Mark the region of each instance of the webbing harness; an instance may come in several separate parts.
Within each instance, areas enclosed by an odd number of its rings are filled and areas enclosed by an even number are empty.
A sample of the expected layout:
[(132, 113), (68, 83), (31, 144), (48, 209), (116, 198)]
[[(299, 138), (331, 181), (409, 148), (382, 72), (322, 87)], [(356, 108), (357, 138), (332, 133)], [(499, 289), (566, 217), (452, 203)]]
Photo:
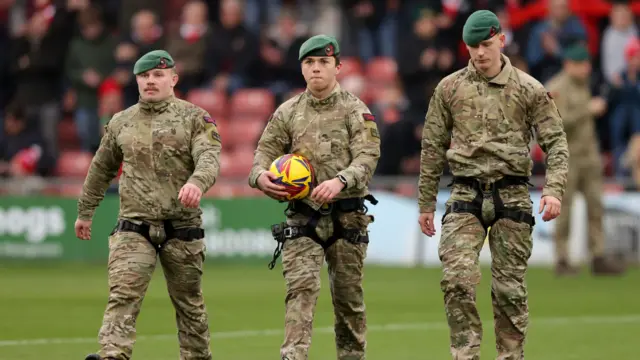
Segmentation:
[(139, 225), (127, 220), (119, 220), (116, 226), (110, 234), (111, 236), (117, 232), (134, 232), (139, 234), (145, 238), (156, 250), (158, 253), (169, 239), (178, 239), (184, 241), (191, 241), (204, 238), (204, 229), (198, 228), (189, 228), (175, 229), (171, 221), (165, 220), (163, 223), (165, 234), (165, 241), (159, 244), (152, 242), (150, 234), (150, 225), (145, 223)]
[[(369, 209), (364, 203), (365, 199), (375, 206), (378, 202), (372, 195), (368, 195), (362, 198), (352, 198), (342, 199), (326, 205), (317, 210), (300, 201), (294, 201), (289, 203), (285, 211), (285, 214), (289, 211), (307, 216), (309, 219), (306, 225), (300, 226), (295, 226), (289, 225), (285, 222), (275, 224), (271, 226), (272, 234), (274, 238), (278, 243), (273, 255), (273, 259), (269, 264), (269, 269), (273, 269), (276, 261), (282, 251), (284, 244), (287, 240), (292, 240), (301, 237), (309, 237), (321, 246), (326, 250), (338, 240), (343, 239), (355, 244), (360, 243), (369, 243), (369, 235), (361, 229), (345, 228), (339, 220), (340, 214), (356, 211), (360, 211), (365, 215)], [(323, 216), (331, 216), (333, 227), (333, 233), (326, 241), (322, 241), (316, 230), (318, 223)]]
[[(499, 189), (514, 185), (525, 185), (534, 186), (528, 182), (528, 177), (510, 176), (506, 176), (494, 182), (483, 182), (471, 177), (463, 177), (455, 176), (452, 181), (448, 186), (455, 184), (461, 184), (472, 188), (477, 191), (477, 195), (471, 202), (459, 201), (455, 201), (446, 209), (442, 222), (449, 213), (470, 213), (476, 216), (483, 226), (485, 231), (497, 221), (502, 218), (507, 218), (517, 222), (523, 222), (529, 224), (532, 228), (535, 224), (535, 218), (530, 214), (517, 208), (506, 208), (499, 194)], [(495, 208), (495, 216), (493, 220), (487, 223), (483, 220), (482, 209), (483, 199), (490, 197), (493, 199), (493, 203)]]

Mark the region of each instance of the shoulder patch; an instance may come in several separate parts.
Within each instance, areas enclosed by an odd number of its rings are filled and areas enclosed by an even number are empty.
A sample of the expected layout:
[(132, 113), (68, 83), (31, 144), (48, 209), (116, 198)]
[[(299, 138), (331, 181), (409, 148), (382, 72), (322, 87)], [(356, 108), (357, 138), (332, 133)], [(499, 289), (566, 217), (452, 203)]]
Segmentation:
[(365, 121), (375, 121), (375, 116), (373, 114), (367, 113), (363, 113), (362, 116)]

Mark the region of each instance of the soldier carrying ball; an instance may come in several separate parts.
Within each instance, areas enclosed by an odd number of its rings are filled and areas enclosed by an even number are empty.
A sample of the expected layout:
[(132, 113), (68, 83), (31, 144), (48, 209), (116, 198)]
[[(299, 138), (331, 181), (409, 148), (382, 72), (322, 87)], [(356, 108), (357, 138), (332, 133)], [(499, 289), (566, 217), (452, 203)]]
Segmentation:
[(285, 324), (285, 338), (281, 348), (281, 358), (289, 360), (307, 359), (310, 344), (315, 305), (320, 289), (320, 270), (326, 257), (335, 314), (335, 331), (338, 359), (365, 359), (365, 346), (366, 320), (362, 286), (363, 264), (368, 244), (368, 226), (374, 219), (366, 214), (365, 201), (378, 202), (369, 194), (368, 187), (380, 155), (380, 140), (375, 119), (365, 104), (354, 95), (341, 88), (336, 78), (341, 68), (339, 44), (335, 38), (319, 34), (307, 40), (300, 48), (299, 55), (303, 75), (307, 83), (307, 90), (280, 105), (272, 115), (259, 141), (249, 179), (250, 186), (259, 189), (272, 198), (282, 201), (289, 199), (284, 187), (275, 183), (276, 175), (268, 170), (271, 163), (283, 154), (292, 153), (305, 157), (313, 166), (318, 183), (309, 196), (301, 200), (290, 201), (285, 213), (287, 220), (282, 226), (274, 226), (274, 236), (282, 243), (283, 273), (287, 286)]

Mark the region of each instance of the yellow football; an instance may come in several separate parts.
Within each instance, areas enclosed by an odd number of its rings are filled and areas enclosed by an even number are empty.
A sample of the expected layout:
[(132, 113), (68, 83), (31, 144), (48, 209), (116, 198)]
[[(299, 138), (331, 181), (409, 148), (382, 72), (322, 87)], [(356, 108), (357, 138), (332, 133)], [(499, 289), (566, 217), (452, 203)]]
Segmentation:
[(285, 190), (288, 194), (286, 198), (289, 201), (302, 199), (309, 195), (312, 188), (315, 182), (315, 176), (313, 168), (310, 162), (303, 156), (295, 154), (286, 154), (275, 159), (271, 165), (270, 171), (278, 177), (272, 182), (285, 187)]

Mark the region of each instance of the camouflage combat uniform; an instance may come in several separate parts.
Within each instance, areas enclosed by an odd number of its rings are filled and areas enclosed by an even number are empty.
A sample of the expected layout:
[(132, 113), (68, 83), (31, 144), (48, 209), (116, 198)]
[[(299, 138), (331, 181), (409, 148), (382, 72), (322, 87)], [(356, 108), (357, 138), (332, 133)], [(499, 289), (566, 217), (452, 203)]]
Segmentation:
[(559, 275), (576, 273), (577, 269), (570, 267), (568, 248), (570, 223), (575, 192), (579, 191), (583, 194), (586, 202), (587, 216), (588, 244), (590, 253), (592, 257), (592, 269), (594, 273), (615, 274), (622, 272), (622, 268), (604, 258), (604, 237), (603, 224), (604, 210), (602, 201), (603, 191), (603, 166), (595, 131), (594, 118), (589, 109), (589, 104), (592, 97), (588, 81), (581, 81), (573, 78), (567, 73), (562, 71), (550, 80), (546, 87), (553, 93), (554, 100), (562, 116), (564, 127), (567, 137), (571, 159), (569, 169), (567, 186), (563, 201), (563, 210), (557, 220), (555, 238), (557, 271)]
[[(260, 138), (249, 180), (250, 187), (257, 187), (256, 182), (260, 174), (267, 170), (273, 160), (286, 153), (297, 153), (309, 159), (315, 171), (318, 184), (342, 174), (347, 181), (346, 187), (333, 200), (360, 198), (368, 195), (368, 184), (375, 170), (380, 153), (380, 141), (376, 124), (366, 105), (355, 96), (344, 90), (338, 84), (327, 98), (320, 100), (312, 96), (308, 90), (282, 104), (274, 113)], [(281, 349), (281, 358), (291, 360), (306, 360), (310, 344), (315, 305), (320, 291), (320, 272), (325, 258), (327, 262), (335, 316), (335, 330), (338, 359), (345, 360), (365, 359), (365, 348), (366, 318), (362, 284), (363, 266), (368, 244), (340, 239), (326, 249), (321, 244), (331, 236), (334, 226), (331, 216), (323, 216), (317, 224), (318, 242), (306, 236), (289, 239), (284, 243), (282, 264), (286, 287), (285, 339)], [(364, 212), (356, 211), (340, 214), (340, 222), (344, 227), (358, 229), (365, 234), (372, 219)], [(287, 210), (287, 221), (288, 225), (303, 226), (309, 221), (307, 216)], [(312, 202), (308, 198), (303, 201), (315, 210), (321, 206)]]
[[(477, 72), (472, 62), (466, 67), (444, 78), (437, 87), (430, 101), (423, 133), (419, 190), (420, 213), (435, 212), (439, 181), (446, 157), (454, 176), (489, 183), (503, 179), (525, 179), (531, 175), (532, 163), (529, 146), (534, 130), (543, 149), (548, 155), (546, 181), (542, 195), (562, 199), (566, 181), (569, 155), (561, 118), (554, 103), (542, 85), (529, 75), (513, 67), (506, 56), (502, 55), (503, 67), (500, 73), (490, 80)], [(486, 225), (490, 225), (489, 244), (492, 256), (492, 299), (498, 355), (498, 359), (520, 360), (524, 358), (524, 344), (528, 323), (527, 289), (525, 282), (525, 274), (532, 247), (532, 224), (500, 215), (496, 198), (512, 213), (532, 218), (532, 203), (526, 181), (516, 181), (488, 195), (469, 185), (472, 181), (455, 182), (446, 205), (449, 210), (443, 220), (439, 248), (439, 256), (443, 266), (443, 277), (441, 284), (450, 331), (450, 348), (454, 360), (478, 360), (483, 327), (476, 305), (476, 288), (480, 281), (479, 255), (487, 233)], [(481, 200), (476, 213), (451, 209), (452, 204), (459, 202), (474, 202), (479, 195)]]
[[(91, 164), (78, 205), (79, 219), (90, 220), (122, 162), (123, 168), (119, 186), (120, 200), (119, 220), (127, 220), (137, 225), (150, 224), (149, 240), (136, 232), (120, 231), (109, 236), (109, 259), (108, 266), (110, 293), (99, 337), (101, 357), (122, 360), (131, 359), (136, 333), (136, 320), (159, 256), (170, 296), (176, 312), (181, 360), (210, 360), (208, 318), (201, 289), (202, 268), (205, 255), (205, 243), (203, 238), (190, 241), (165, 238), (164, 220), (169, 220), (175, 229), (196, 228), (201, 226), (201, 209), (184, 207), (178, 199), (178, 194), (183, 185), (188, 182), (196, 185), (205, 193), (214, 183), (219, 172), (220, 139), (215, 123), (205, 111), (185, 101), (172, 97), (165, 101), (149, 103), (143, 101), (115, 115), (108, 124), (100, 146)], [(155, 248), (163, 243), (161, 250)]]

